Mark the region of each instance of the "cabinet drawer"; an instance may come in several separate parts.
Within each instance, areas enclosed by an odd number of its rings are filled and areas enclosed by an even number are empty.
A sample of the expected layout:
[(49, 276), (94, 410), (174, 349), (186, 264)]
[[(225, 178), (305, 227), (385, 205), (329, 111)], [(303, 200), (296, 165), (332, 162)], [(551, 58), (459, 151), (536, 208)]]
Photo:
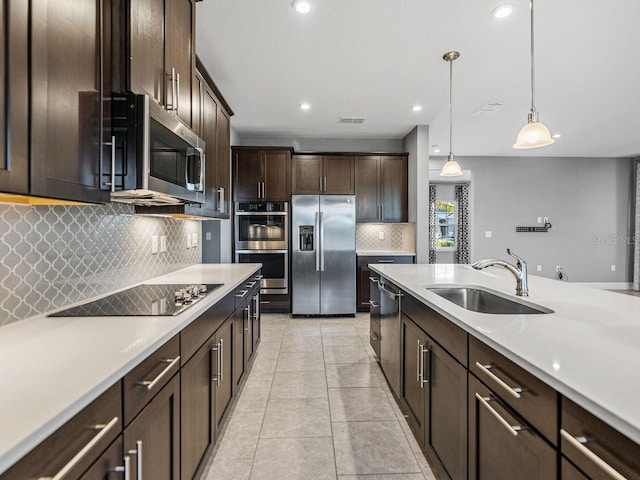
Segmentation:
[(374, 317), (370, 317), (370, 343), (378, 359), (380, 358), (380, 346), (381, 330), (380, 323)]
[(184, 365), (191, 357), (233, 312), (235, 305), (235, 299), (234, 295), (230, 293), (219, 301), (181, 331), (180, 339), (181, 364)]
[(121, 384), (119, 381), (56, 431), (1, 476), (0, 480), (27, 480), (53, 477), (64, 470), (68, 472), (63, 478), (79, 478), (92, 464), (122, 431), (121, 408)]
[(250, 292), (252, 288), (249, 281), (245, 281), (239, 286), (234, 290), (235, 308), (239, 306), (248, 299), (250, 298)]
[(466, 366), (467, 362), (468, 346), (467, 333), (463, 330), (455, 325), (449, 320), (440, 315), (408, 294), (404, 294), (401, 298), (401, 307), (403, 312), (409, 317), (423, 330), (427, 333), (460, 363)]
[(640, 480), (640, 446), (585, 410), (566, 398), (562, 398), (562, 426), (560, 438), (562, 454), (570, 460), (591, 478), (595, 480), (606, 479), (625, 478), (631, 480)]
[(470, 337), (469, 346), (469, 367), (473, 374), (488, 386), (506, 403), (521, 415), (539, 431), (553, 444), (557, 446), (557, 434), (559, 425), (558, 412), (558, 396), (555, 390), (474, 337)]
[(368, 255), (357, 255), (357, 266), (364, 267), (370, 264), (413, 264), (414, 256), (404, 255), (382, 255), (378, 256)]
[(179, 336), (175, 336), (147, 358), (133, 370), (124, 377), (123, 384), (123, 414), (126, 427), (150, 400), (154, 397), (179, 369), (180, 365), (179, 342)]

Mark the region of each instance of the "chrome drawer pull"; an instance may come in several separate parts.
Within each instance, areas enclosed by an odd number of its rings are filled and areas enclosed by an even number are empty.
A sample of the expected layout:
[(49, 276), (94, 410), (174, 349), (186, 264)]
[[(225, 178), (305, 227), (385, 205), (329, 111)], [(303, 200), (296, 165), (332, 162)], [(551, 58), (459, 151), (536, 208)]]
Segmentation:
[(516, 438), (522, 430), (525, 429), (521, 426), (515, 426), (510, 424), (496, 411), (490, 406), (488, 402), (492, 400), (491, 397), (483, 397), (477, 393), (475, 393), (475, 396), (480, 402), (510, 433)]
[(137, 382), (137, 385), (144, 386), (149, 390), (152, 390), (161, 380), (180, 360), (180, 354), (173, 359), (168, 359), (162, 360), (162, 363), (168, 363), (168, 366), (164, 369), (152, 380), (148, 380)]
[(251, 281), (253, 282), (250, 282), (246, 285), (245, 286), (249, 288), (249, 289), (253, 287), (256, 283), (256, 281)]
[(521, 398), (522, 388), (518, 387), (512, 387), (507, 384), (489, 370), (494, 367), (491, 365), (484, 365), (476, 361), (475, 364), (478, 368), (507, 392), (515, 398), (517, 399)]
[(369, 280), (372, 282), (378, 283), (378, 280), (380, 279), (373, 277), (369, 276)]
[(113, 471), (116, 473), (123, 473), (124, 480), (130, 480), (130, 457), (127, 455), (123, 457), (124, 465), (115, 467)]
[[(423, 388), (424, 384), (428, 384), (430, 381), (430, 375), (425, 374), (425, 365), (424, 356), (425, 352), (429, 357), (431, 354), (431, 349), (421, 345), (421, 349), (420, 353), (422, 364), (422, 373), (421, 388)], [(430, 365), (430, 357), (429, 359), (429, 367)]]
[(370, 338), (374, 341), (378, 341), (379, 339), (379, 338), (375, 332), (370, 332)]
[(248, 292), (248, 290), (243, 290), (239, 293), (241, 294), (236, 294), (235, 296), (239, 298), (243, 298)]
[(368, 304), (373, 308), (377, 308), (380, 306), (374, 302), (375, 301), (369, 300)]
[(581, 437), (577, 438), (564, 429), (560, 429), (561, 437), (566, 440), (607, 475), (612, 479), (621, 480), (626, 480), (626, 478), (601, 458), (590, 450), (583, 444), (588, 442), (587, 438)]
[(220, 355), (221, 345), (220, 343), (216, 343), (210, 350), (212, 352), (216, 352), (216, 367), (217, 369), (215, 377), (214, 375), (211, 380), (216, 382), (216, 385), (219, 385), (221, 380), (220, 365)]
[(263, 280), (261, 279), (265, 276), (261, 275), (258, 275), (254, 277), (254, 280), (258, 281)]
[(107, 435), (112, 428), (118, 424), (119, 417), (115, 416), (106, 424), (93, 425), (93, 429), (100, 431), (55, 475), (52, 477), (40, 477), (40, 480), (62, 480), (82, 459), (88, 453)]

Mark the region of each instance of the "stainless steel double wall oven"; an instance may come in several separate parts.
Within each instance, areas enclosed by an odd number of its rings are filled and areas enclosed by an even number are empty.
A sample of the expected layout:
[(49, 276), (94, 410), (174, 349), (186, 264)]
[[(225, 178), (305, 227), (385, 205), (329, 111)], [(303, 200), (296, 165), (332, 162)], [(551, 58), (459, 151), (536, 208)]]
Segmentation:
[(235, 247), (235, 263), (262, 263), (261, 294), (288, 294), (288, 287), (289, 207), (288, 202), (236, 202), (235, 207), (234, 221)]

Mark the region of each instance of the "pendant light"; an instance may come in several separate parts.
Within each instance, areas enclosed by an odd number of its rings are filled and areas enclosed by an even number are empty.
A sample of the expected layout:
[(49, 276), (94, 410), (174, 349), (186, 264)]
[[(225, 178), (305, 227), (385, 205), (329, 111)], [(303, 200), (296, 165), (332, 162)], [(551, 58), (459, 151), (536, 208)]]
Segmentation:
[(535, 108), (535, 79), (534, 44), (534, 0), (531, 0), (530, 7), (531, 13), (530, 17), (531, 59), (531, 109), (528, 115), (528, 122), (520, 131), (517, 136), (516, 141), (513, 147), (517, 149), (526, 149), (543, 147), (553, 144), (555, 141), (551, 136), (549, 129), (543, 123), (539, 121), (539, 114)]
[(448, 158), (441, 170), (440, 176), (459, 176), (463, 175), (461, 167), (454, 159), (452, 144), (453, 146), (453, 127), (452, 129), (453, 121), (452, 96), (452, 67), (453, 61), (459, 58), (460, 54), (456, 51), (452, 51), (444, 54), (443, 59), (449, 62), (450, 66), (450, 102), (449, 106), (450, 114), (450, 150)]

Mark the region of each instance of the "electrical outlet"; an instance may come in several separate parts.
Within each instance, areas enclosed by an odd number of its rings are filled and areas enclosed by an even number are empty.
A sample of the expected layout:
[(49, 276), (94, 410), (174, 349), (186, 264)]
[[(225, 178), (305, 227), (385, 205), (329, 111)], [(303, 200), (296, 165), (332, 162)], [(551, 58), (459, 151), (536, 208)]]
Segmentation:
[(159, 250), (159, 238), (157, 235), (153, 235), (151, 238), (151, 253), (153, 254), (157, 254)]
[(211, 232), (205, 232), (205, 238), (207, 241), (211, 241), (212, 237)]
[(492, 231), (485, 231), (485, 238), (492, 238)]
[(160, 236), (160, 252), (166, 252), (167, 250), (167, 238), (165, 235), (161, 235), (163, 236)]
[(558, 266), (555, 267), (555, 272), (560, 272), (560, 271), (562, 267), (558, 265)]
[(379, 240), (383, 240), (385, 239), (385, 235), (384, 231), (380, 231), (379, 230), (378, 235)]
[(197, 233), (193, 233), (192, 236), (192, 247), (194, 247), (194, 248), (198, 246), (198, 235)]
[(537, 217), (537, 222), (538, 224), (542, 224), (542, 217), (540, 216)]
[(537, 271), (540, 272), (542, 271), (542, 265), (537, 265)]
[(543, 223), (549, 223), (549, 217), (544, 217), (543, 219)]
[(191, 236), (192, 235), (188, 234), (186, 236), (186, 248), (189, 249), (191, 248)]
[(611, 267), (611, 271), (614, 272), (616, 271), (616, 265), (612, 264)]

